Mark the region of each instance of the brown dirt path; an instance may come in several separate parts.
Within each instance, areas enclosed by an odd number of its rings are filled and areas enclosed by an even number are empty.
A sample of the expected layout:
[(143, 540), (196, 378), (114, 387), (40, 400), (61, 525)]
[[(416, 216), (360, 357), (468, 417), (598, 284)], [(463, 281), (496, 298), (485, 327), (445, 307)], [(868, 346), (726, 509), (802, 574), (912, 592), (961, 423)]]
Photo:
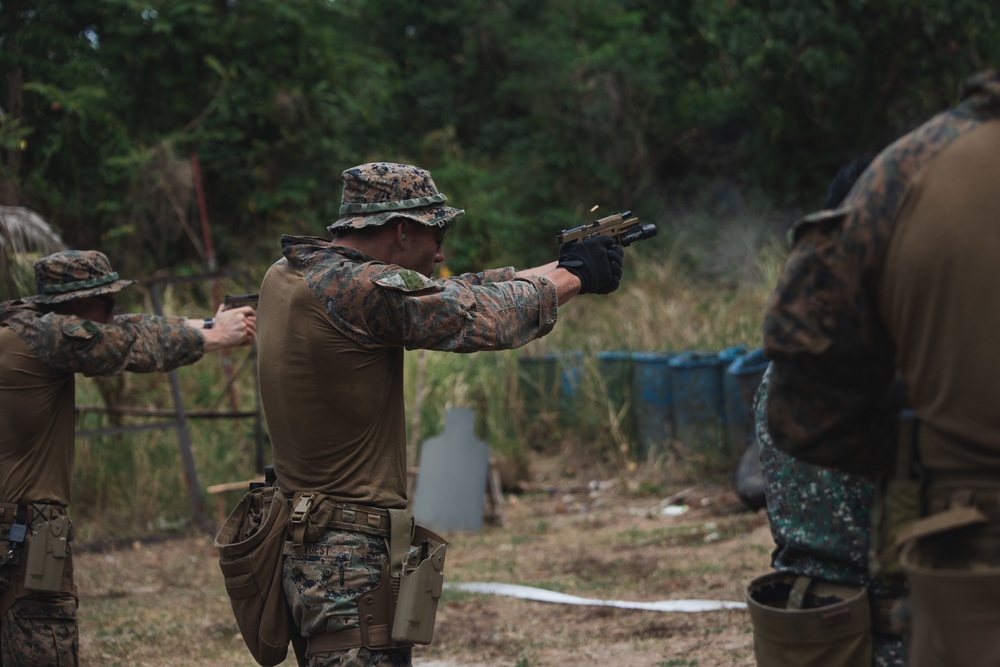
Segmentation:
[[(505, 527), (486, 526), (476, 535), (447, 535), (451, 542), (446, 569), (448, 582), (487, 581), (520, 584), (593, 599), (643, 601), (695, 599), (742, 601), (745, 582), (768, 569), (772, 543), (764, 514), (748, 512), (727, 488), (701, 484), (655, 496), (639, 496), (622, 488), (629, 482), (578, 473), (572, 477), (539, 474), (522, 494), (510, 496), (505, 506)], [(434, 644), (414, 649), (417, 667), (533, 667), (625, 665), (635, 667), (753, 667), (750, 622), (744, 610), (681, 613), (556, 604), (447, 590), (439, 608)], [(256, 665), (240, 640), (224, 591), (211, 541), (203, 536), (108, 551), (84, 551), (75, 558), (82, 601), (80, 609), (82, 665), (209, 666)], [(667, 506), (687, 508), (678, 515), (664, 510)]]

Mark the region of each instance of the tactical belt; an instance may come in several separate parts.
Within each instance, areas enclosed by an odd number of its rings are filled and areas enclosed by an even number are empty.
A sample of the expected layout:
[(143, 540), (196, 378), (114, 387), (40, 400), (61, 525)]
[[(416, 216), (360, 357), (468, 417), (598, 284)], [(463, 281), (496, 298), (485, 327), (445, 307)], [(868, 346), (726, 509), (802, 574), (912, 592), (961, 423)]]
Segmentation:
[[(325, 516), (320, 522), (328, 528), (337, 528), (371, 533), (375, 527), (389, 538), (389, 556), (382, 566), (382, 574), (379, 585), (358, 598), (359, 627), (340, 631), (319, 633), (307, 638), (307, 656), (342, 651), (364, 646), (377, 651), (406, 649), (417, 643), (429, 643), (430, 637), (393, 632), (393, 626), (397, 624), (397, 604), (402, 587), (406, 588), (407, 612), (412, 613), (427, 611), (416, 607), (421, 600), (414, 601), (412, 590), (415, 584), (422, 593), (433, 596), (433, 609), (420, 620), (428, 622), (421, 629), (432, 628), (440, 591), (439, 583), (436, 595), (432, 592), (434, 585), (427, 585), (425, 566), (437, 562), (436, 569), (439, 574), (443, 568), (445, 543), (436, 535), (420, 527), (415, 527), (412, 515), (405, 509), (387, 510), (321, 499), (317, 509), (312, 510), (319, 515), (331, 514), (334, 518), (328, 521)], [(426, 552), (431, 540), (435, 540), (433, 556), (425, 555), (408, 575), (404, 564), (415, 541), (421, 544)], [(313, 499), (303, 494), (296, 494), (297, 524), (292, 520), (293, 532), (298, 524), (302, 531), (309, 515), (309, 505)], [(404, 625), (413, 621), (404, 615)], [(402, 586), (404, 578), (411, 586)]]
[[(299, 548), (306, 541), (305, 537), (307, 525), (318, 522), (323, 525), (312, 525), (312, 530), (324, 530), (332, 528), (361, 532), (383, 537), (390, 537), (389, 510), (376, 507), (335, 501), (324, 494), (309, 492), (296, 492), (292, 498), (290, 522), (291, 541)], [(310, 523), (310, 514), (315, 515)], [(330, 516), (321, 516), (328, 512)]]
[(290, 553), (302, 554), (305, 543), (318, 540), (322, 532), (332, 528), (365, 533), (381, 537), (390, 537), (389, 511), (381, 508), (337, 501), (322, 493), (310, 492), (297, 492), (292, 496), (289, 524)]
[(976, 507), (994, 520), (1000, 519), (1000, 479), (985, 477), (981, 474), (932, 473), (928, 475), (929, 479), (926, 489), (927, 514), (934, 514), (959, 507)]
[(352, 530), (362, 529), (362, 532), (370, 533), (382, 536), (389, 536), (390, 532), (388, 511), (384, 509), (375, 507), (333, 502), (333, 516), (329, 523), (328, 527)]
[(361, 628), (353, 628), (344, 631), (321, 633), (306, 639), (308, 643), (306, 653), (310, 657), (316, 654), (347, 650), (363, 646)]
[[(50, 503), (31, 503), (26, 503), (27, 509), (26, 522), (32, 522), (41, 517), (49, 519), (55, 516), (60, 516), (65, 515), (66, 511), (62, 505)], [(12, 523), (15, 521), (18, 504), (0, 503), (0, 523)]]

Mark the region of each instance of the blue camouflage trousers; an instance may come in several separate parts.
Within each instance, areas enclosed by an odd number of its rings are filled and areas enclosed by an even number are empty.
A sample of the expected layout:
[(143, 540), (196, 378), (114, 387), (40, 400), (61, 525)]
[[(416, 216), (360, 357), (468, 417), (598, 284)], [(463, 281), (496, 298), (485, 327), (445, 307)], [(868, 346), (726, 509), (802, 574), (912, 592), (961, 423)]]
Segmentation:
[[(284, 592), (299, 632), (306, 638), (317, 634), (360, 628), (357, 598), (379, 585), (383, 563), (389, 558), (386, 538), (348, 530), (328, 529), (318, 541), (305, 543), (302, 554), (286, 553), (283, 569)], [(409, 667), (412, 663), (411, 648), (380, 651), (360, 647), (312, 655), (308, 662), (308, 667)]]

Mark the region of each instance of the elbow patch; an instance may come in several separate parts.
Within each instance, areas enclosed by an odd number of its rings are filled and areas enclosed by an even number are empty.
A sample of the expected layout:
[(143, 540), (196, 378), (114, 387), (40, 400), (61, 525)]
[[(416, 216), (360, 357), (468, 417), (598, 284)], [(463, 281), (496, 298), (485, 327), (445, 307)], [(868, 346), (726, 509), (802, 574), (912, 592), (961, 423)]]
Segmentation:
[(61, 328), (61, 333), (65, 336), (79, 342), (86, 342), (94, 338), (102, 332), (96, 323), (83, 319), (78, 321), (67, 324)]
[(384, 273), (374, 278), (373, 282), (382, 287), (398, 291), (407, 292), (416, 292), (433, 289), (440, 291), (442, 287), (435, 281), (428, 278), (416, 271), (408, 269), (399, 269)]

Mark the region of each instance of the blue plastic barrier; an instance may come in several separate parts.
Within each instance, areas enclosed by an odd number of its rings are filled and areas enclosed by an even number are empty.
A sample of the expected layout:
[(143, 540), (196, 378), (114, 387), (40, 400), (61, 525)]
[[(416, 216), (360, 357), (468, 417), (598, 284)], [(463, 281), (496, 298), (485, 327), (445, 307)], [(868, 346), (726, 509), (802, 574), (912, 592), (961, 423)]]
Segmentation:
[(654, 457), (666, 451), (674, 436), (673, 411), (673, 398), (671, 388), (669, 369), (669, 361), (676, 355), (672, 353), (638, 352), (632, 354), (633, 375), (632, 403), (635, 422), (637, 456), (641, 458)]
[(620, 417), (619, 426), (622, 436), (630, 442), (634, 442), (634, 418), (632, 410), (632, 395), (633, 373), (632, 354), (627, 351), (601, 351), (596, 354), (600, 375), (606, 392), (609, 410)]
[(723, 449), (724, 429), (722, 376), (721, 367), (726, 363), (717, 353), (683, 352), (668, 361), (674, 411), (675, 440), (688, 452), (706, 455), (713, 460), (717, 460)]
[(725, 379), (727, 368), (747, 351), (745, 345), (736, 345), (722, 350), (718, 354), (720, 363), (719, 367), (720, 379), (722, 383), (722, 412), (721, 416), (723, 440), (720, 444), (724, 455), (729, 456), (735, 452), (734, 461), (743, 450), (742, 445), (732, 442), (730, 435), (733, 429), (731, 418), (739, 419), (739, 415), (730, 413), (728, 409), (728, 403), (726, 383)]
[(727, 367), (724, 379), (724, 386), (727, 433), (727, 443), (732, 453), (740, 455), (753, 437), (754, 429), (753, 402), (754, 396), (769, 362), (762, 348), (757, 348), (738, 357)]

